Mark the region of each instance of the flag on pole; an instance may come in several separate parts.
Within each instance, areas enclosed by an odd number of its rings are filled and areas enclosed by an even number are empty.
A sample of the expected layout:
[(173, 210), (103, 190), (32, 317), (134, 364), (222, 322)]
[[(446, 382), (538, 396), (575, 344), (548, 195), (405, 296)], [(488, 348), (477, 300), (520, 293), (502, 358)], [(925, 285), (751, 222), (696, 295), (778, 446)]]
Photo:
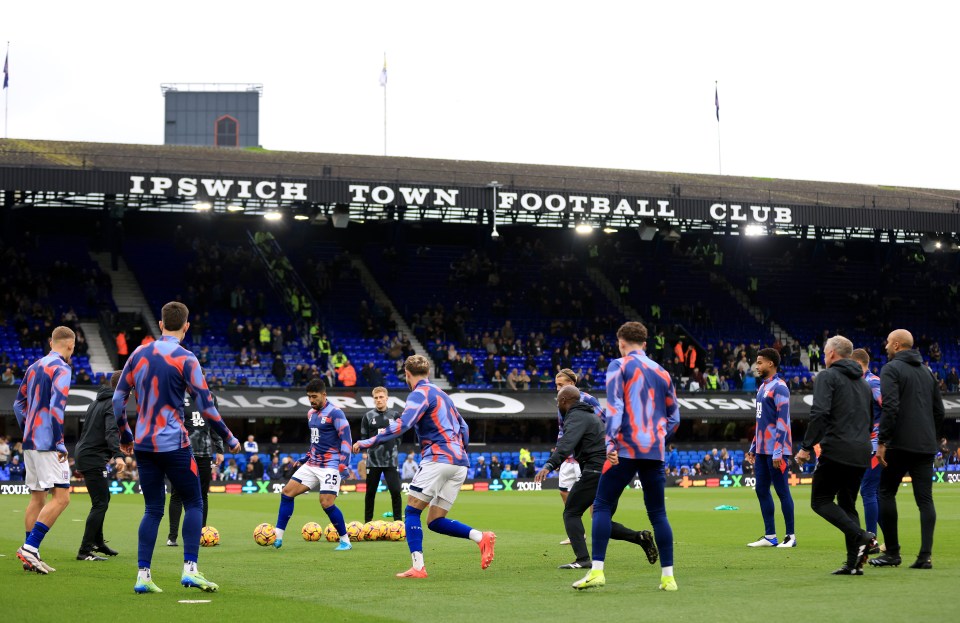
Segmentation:
[(386, 87), (387, 83), (387, 73), (386, 58), (384, 55), (384, 64), (380, 75), (379, 82), (381, 87)]
[(718, 89), (716, 83), (715, 85), (715, 100), (716, 114), (717, 120), (719, 123), (719, 106)]
[(3, 89), (7, 89), (9, 82), (9, 71), (8, 67), (9, 55), (9, 51), (7, 51), (4, 64), (3, 70), (4, 76), (3, 85)]

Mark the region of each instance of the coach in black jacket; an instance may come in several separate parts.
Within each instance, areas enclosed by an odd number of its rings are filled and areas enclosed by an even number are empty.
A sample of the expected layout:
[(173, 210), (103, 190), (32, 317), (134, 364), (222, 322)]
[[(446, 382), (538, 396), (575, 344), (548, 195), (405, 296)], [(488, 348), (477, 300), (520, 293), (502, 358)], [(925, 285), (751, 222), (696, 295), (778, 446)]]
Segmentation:
[[(552, 471), (557, 470), (571, 453), (581, 466), (581, 477), (570, 490), (564, 508), (563, 517), (565, 529), (576, 557), (575, 561), (558, 567), (562, 569), (582, 569), (591, 567), (591, 558), (587, 547), (582, 516), (593, 503), (606, 455), (605, 430), (602, 420), (597, 416), (592, 406), (580, 400), (580, 392), (575, 386), (565, 386), (558, 392), (558, 408), (563, 420), (563, 435), (558, 441), (558, 445), (543, 467), (535, 476), (535, 482), (540, 483)], [(634, 531), (614, 521), (610, 538), (629, 541), (642, 546), (650, 563), (656, 563), (658, 552), (650, 531)]]
[(879, 429), (877, 456), (883, 467), (878, 495), (880, 522), (886, 546), (886, 553), (870, 561), (873, 566), (897, 566), (901, 563), (896, 496), (903, 478), (908, 472), (911, 476), (914, 496), (920, 512), (921, 542), (918, 556), (911, 568), (932, 569), (931, 557), (936, 516), (932, 494), (933, 463), (941, 433), (944, 416), (944, 406), (938, 385), (931, 372), (925, 367), (918, 351), (913, 349), (913, 337), (907, 330), (894, 330), (888, 337), (886, 347), (888, 362), (881, 371), (881, 389), (882, 411)]
[(85, 529), (77, 559), (88, 561), (100, 561), (107, 560), (96, 553), (114, 556), (118, 553), (105, 544), (103, 533), (104, 518), (110, 504), (110, 494), (106, 466), (109, 461), (114, 460), (117, 471), (124, 468), (124, 457), (119, 448), (119, 431), (113, 414), (112, 397), (121, 373), (117, 371), (112, 374), (110, 387), (103, 386), (98, 390), (96, 401), (87, 408), (83, 429), (76, 448), (76, 469), (83, 474), (86, 486), (91, 499), (91, 509), (87, 517)]
[(807, 431), (795, 458), (801, 464), (810, 458), (810, 452), (818, 442), (822, 448), (814, 474), (811, 495), (811, 508), (845, 534), (847, 557), (845, 564), (835, 571), (833, 575), (862, 575), (862, 568), (867, 559), (867, 552), (875, 542), (875, 536), (861, 528), (856, 507), (856, 500), (862, 478), (871, 458), (872, 394), (869, 384), (862, 378), (863, 372), (860, 364), (850, 358), (853, 348), (851, 341), (839, 335), (829, 338), (824, 347), (824, 355), (827, 368), (818, 374), (815, 380), (813, 399)]

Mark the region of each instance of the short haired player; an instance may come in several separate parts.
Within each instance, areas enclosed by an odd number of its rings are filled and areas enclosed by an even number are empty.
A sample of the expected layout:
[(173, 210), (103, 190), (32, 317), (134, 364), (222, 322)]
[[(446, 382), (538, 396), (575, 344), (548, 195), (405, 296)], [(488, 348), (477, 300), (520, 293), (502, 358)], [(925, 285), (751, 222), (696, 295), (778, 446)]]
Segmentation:
[(396, 575), (405, 578), (428, 578), (423, 559), (421, 513), (428, 507), (428, 527), (439, 534), (471, 540), (478, 544), (481, 554), (481, 568), (486, 570), (493, 561), (496, 536), (493, 532), (482, 532), (447, 517), (466, 478), (469, 463), (466, 449), (469, 439), (469, 430), (450, 397), (428, 379), (429, 361), (421, 355), (414, 355), (406, 359), (404, 366), (406, 384), (411, 390), (402, 415), (377, 435), (354, 444), (354, 453), (400, 436), (414, 427), (420, 444), (422, 460), (410, 485), (405, 517), (407, 540), (412, 559), (412, 568)]
[(335, 504), (344, 474), (348, 474), (352, 440), (349, 424), (343, 411), (328, 401), (324, 381), (315, 378), (306, 385), (306, 392), (311, 408), (307, 415), (310, 434), (310, 450), (299, 461), (300, 465), (282, 491), (276, 526), (275, 548), (282, 548), (284, 532), (294, 510), (294, 498), (313, 489), (319, 490), (321, 506), (339, 534), (339, 542), (334, 551), (346, 551), (352, 549), (342, 512)]

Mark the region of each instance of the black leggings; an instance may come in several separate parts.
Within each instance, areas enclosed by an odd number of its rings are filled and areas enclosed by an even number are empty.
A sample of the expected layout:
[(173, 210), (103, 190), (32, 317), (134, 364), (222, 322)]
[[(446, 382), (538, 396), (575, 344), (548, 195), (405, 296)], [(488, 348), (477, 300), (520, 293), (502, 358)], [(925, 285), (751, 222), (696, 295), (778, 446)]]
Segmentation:
[(384, 475), (386, 485), (391, 495), (394, 521), (403, 521), (401, 501), (401, 484), (398, 469), (394, 467), (368, 467), (366, 478), (366, 487), (364, 517), (364, 522), (371, 522), (373, 515), (375, 498), (381, 475)]

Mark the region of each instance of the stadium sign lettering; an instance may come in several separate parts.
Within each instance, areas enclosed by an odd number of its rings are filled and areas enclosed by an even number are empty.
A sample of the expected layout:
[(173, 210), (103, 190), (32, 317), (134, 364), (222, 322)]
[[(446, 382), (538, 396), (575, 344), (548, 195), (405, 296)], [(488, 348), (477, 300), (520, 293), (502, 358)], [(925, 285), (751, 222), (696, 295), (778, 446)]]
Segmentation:
[(25, 495), (30, 493), (29, 488), (25, 485), (0, 485), (0, 495)]
[(184, 197), (195, 197), (199, 195), (208, 198), (263, 199), (267, 200), (274, 199), (295, 201), (299, 200), (304, 201), (308, 199), (306, 193), (307, 183), (289, 182), (262, 181), (185, 177), (175, 178), (159, 176), (147, 176), (130, 175), (131, 186), (129, 194), (165, 195), (169, 193)]
[(709, 211), (710, 216), (713, 220), (720, 221), (728, 220), (738, 222), (744, 222), (750, 220), (760, 223), (769, 222), (772, 210), (774, 223), (785, 224), (792, 223), (792, 209), (784, 207), (756, 206), (748, 206), (746, 210), (741, 205), (715, 203), (710, 206)]
[[(456, 206), (460, 191), (456, 189), (398, 187), (403, 200), (403, 205), (418, 206), (430, 205), (435, 206)], [(367, 185), (360, 185), (350, 184), (349, 191), (353, 203), (374, 203), (382, 205), (390, 205), (397, 204), (397, 193), (391, 188), (387, 186), (376, 186), (372, 188)]]
[(675, 211), (667, 200), (656, 200), (656, 207), (652, 207), (649, 200), (637, 199), (632, 201), (625, 198), (619, 200), (616, 204), (608, 197), (571, 195), (567, 197), (557, 194), (550, 194), (544, 197), (537, 193), (529, 192), (521, 194), (516, 192), (500, 192), (498, 196), (499, 200), (497, 210), (514, 210), (519, 202), (519, 207), (527, 211), (534, 212), (544, 209), (551, 212), (562, 212), (583, 213), (593, 215), (615, 215), (648, 217), (676, 217)]

